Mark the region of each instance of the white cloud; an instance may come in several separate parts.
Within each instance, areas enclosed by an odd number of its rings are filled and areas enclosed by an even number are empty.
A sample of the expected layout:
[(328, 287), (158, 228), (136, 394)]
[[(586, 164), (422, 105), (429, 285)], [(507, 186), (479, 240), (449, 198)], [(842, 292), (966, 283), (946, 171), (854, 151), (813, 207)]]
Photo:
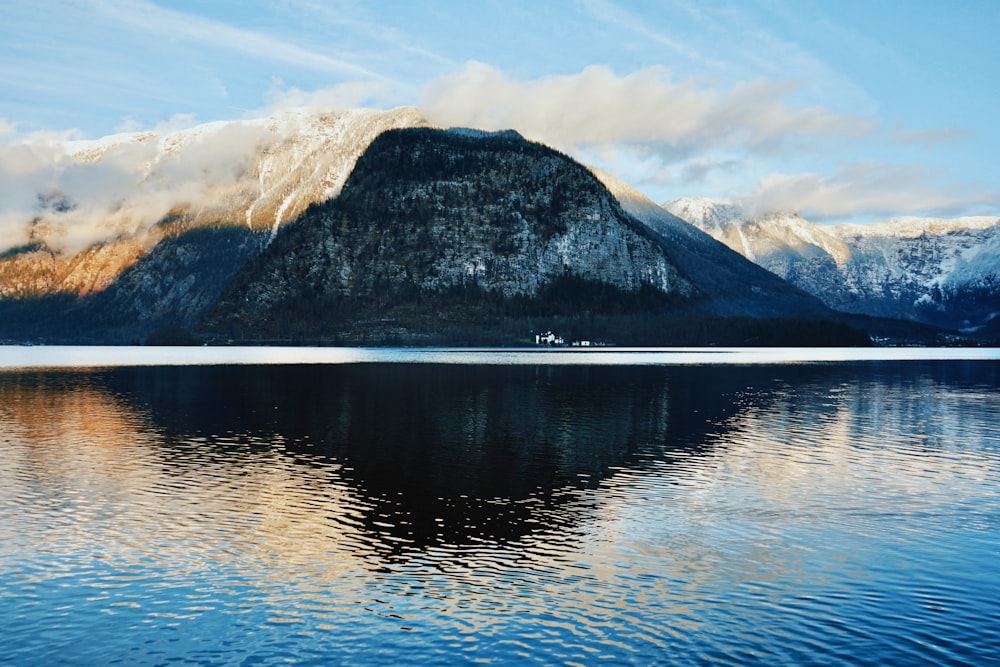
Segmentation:
[(0, 250), (22, 245), (32, 239), (34, 219), (44, 219), (44, 242), (58, 250), (75, 251), (122, 234), (140, 234), (177, 207), (188, 206), (194, 210), (224, 204), (223, 197), (245, 182), (261, 145), (276, 139), (263, 124), (232, 122), (203, 125), (194, 132), (171, 134), (165, 128), (190, 125), (190, 117), (175, 118), (154, 132), (144, 132), (107, 138), (96, 142), (68, 140), (36, 135), (15, 144), (0, 143)]
[(795, 88), (791, 83), (754, 80), (719, 90), (699, 81), (674, 82), (664, 67), (648, 67), (620, 76), (607, 66), (591, 66), (576, 74), (550, 76), (528, 80), (515, 80), (493, 66), (470, 61), (461, 72), (440, 78), (427, 88), (421, 107), (431, 122), (443, 125), (466, 125), (487, 129), (516, 128), (527, 136), (568, 149), (604, 143), (640, 144), (667, 157), (720, 147), (737, 147), (754, 153), (770, 153), (795, 140), (858, 137), (873, 131), (874, 123), (865, 117), (839, 114), (821, 107), (795, 108), (785, 101)]
[(976, 187), (941, 183), (918, 165), (896, 165), (873, 162), (864, 162), (846, 166), (830, 177), (814, 173), (794, 174), (772, 174), (762, 179), (755, 190), (744, 199), (745, 206), (753, 212), (795, 211), (807, 218), (819, 220), (842, 219), (864, 215), (883, 216), (910, 214), (958, 215), (977, 212), (977, 208), (990, 209), (1000, 205), (1000, 192)]
[[(920, 165), (857, 161), (827, 176), (819, 172), (832, 160), (853, 148), (870, 151), (887, 139), (922, 144), (951, 141), (962, 135), (950, 130), (909, 132), (881, 135), (877, 123), (869, 117), (838, 113), (823, 107), (801, 107), (792, 102), (797, 87), (789, 81), (752, 80), (721, 88), (702, 80), (673, 81), (667, 69), (652, 66), (621, 75), (604, 66), (593, 66), (573, 74), (519, 80), (490, 65), (471, 61), (459, 72), (439, 79), (427, 88), (421, 107), (430, 122), (446, 126), (470, 126), (489, 129), (515, 128), (527, 136), (561, 148), (620, 175), (636, 184), (676, 190), (696, 185), (727, 191), (730, 198), (751, 191), (744, 199), (755, 212), (794, 210), (820, 220), (909, 213), (945, 215), (995, 209), (1000, 202), (1000, 195), (984, 187), (947, 182), (947, 173), (930, 173)], [(789, 164), (806, 165), (803, 173), (785, 173)]]
[(679, 179), (680, 184), (688, 185), (704, 183), (711, 174), (718, 173), (730, 174), (746, 168), (745, 161), (740, 159), (728, 159), (709, 156), (702, 156), (686, 162), (681, 167)]

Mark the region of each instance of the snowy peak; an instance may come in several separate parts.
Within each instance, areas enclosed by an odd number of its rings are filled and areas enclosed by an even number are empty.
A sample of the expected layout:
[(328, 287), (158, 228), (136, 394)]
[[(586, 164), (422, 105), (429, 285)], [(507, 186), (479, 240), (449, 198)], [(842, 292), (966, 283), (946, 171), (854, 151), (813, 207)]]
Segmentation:
[(697, 227), (746, 257), (764, 266), (773, 261), (783, 261), (790, 254), (810, 256), (826, 254), (839, 264), (847, 262), (851, 252), (844, 243), (819, 226), (808, 222), (795, 213), (771, 213), (763, 215), (751, 215), (740, 205), (730, 201), (699, 198), (673, 200), (664, 205), (667, 210)]
[(0, 298), (66, 293), (79, 296), (108, 287), (124, 271), (165, 239), (196, 227), (240, 227), (253, 233), (274, 235), (281, 225), (296, 218), (310, 205), (337, 196), (361, 154), (378, 135), (388, 129), (427, 125), (416, 109), (327, 111), (291, 108), (260, 119), (208, 123), (177, 131), (118, 134), (91, 141), (41, 142), (11, 146), (0, 144), (0, 172), (11, 174), (14, 195), (0, 203)]
[(729, 227), (741, 225), (747, 218), (745, 211), (739, 204), (726, 200), (703, 198), (679, 198), (666, 203), (662, 206), (672, 214), (708, 233), (719, 232)]
[(867, 224), (852, 224), (848, 223), (831, 226), (830, 231), (842, 239), (887, 237), (896, 238), (917, 238), (923, 236), (940, 236), (970, 230), (986, 230), (1000, 225), (1000, 217), (992, 216), (970, 216), (951, 219), (904, 216)]
[(867, 224), (817, 225), (792, 214), (747, 215), (731, 202), (698, 199), (669, 201), (664, 208), (694, 224), (739, 253), (817, 297), (833, 308), (866, 314), (916, 320), (950, 328), (972, 330), (1000, 314), (1000, 217), (977, 216), (952, 219), (903, 217)]

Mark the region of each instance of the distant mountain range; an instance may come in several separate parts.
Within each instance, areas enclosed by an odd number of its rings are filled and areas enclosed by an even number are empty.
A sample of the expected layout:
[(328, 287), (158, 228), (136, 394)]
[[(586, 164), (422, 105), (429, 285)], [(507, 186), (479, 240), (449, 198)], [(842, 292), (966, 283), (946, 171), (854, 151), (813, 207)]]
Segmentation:
[[(882, 237), (867, 228), (837, 235), (790, 215), (757, 225), (728, 204), (690, 200), (658, 206), (623, 182), (515, 133), (430, 128), (415, 109), (337, 113), (287, 112), (262, 120), (209, 124), (181, 132), (132, 134), (67, 144), (52, 167), (35, 178), (37, 204), (3, 227), (15, 231), (0, 250), (0, 341), (136, 343), (181, 341), (379, 344), (514, 344), (528, 342), (536, 330), (558, 328), (566, 338), (597, 338), (620, 344), (864, 344), (862, 330), (928, 341), (938, 334), (932, 327), (844, 314), (837, 310), (950, 326), (958, 312), (969, 327), (982, 326), (994, 312), (996, 237), (984, 220), (922, 237), (948, 240), (926, 250), (902, 228)], [(926, 274), (915, 280), (898, 256), (928, 254)], [(908, 299), (938, 313), (938, 317), (916, 317), (904, 307)], [(879, 290), (901, 296), (879, 308), (866, 308)], [(932, 283), (940, 290), (926, 297), (916, 287)], [(884, 259), (889, 240), (905, 248)]]
[(712, 236), (740, 254), (817, 297), (832, 308), (846, 312), (909, 320), (994, 338), (1000, 333), (1000, 217), (970, 217), (950, 219), (902, 217), (868, 224), (817, 225), (794, 214), (751, 215), (732, 202), (697, 199), (680, 199), (665, 203), (664, 208)]

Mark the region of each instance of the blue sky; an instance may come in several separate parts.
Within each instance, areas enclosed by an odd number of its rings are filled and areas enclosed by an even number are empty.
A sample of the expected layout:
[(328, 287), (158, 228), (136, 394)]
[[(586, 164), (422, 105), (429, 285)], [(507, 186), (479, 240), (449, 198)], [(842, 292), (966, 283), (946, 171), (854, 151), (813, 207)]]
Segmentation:
[(869, 220), (896, 214), (940, 215), (999, 214), (1000, 84), (1000, 3), (994, 1), (854, 0), (635, 1), (613, 0), (394, 1), (310, 0), (176, 2), (137, 0), (5, 0), (0, 7), (0, 142), (8, 146), (62, 136), (95, 138), (109, 133), (263, 115), (284, 105), (420, 107), (435, 124), (514, 128), (621, 176), (658, 202), (681, 196), (741, 198), (760, 209), (795, 209), (814, 221)]

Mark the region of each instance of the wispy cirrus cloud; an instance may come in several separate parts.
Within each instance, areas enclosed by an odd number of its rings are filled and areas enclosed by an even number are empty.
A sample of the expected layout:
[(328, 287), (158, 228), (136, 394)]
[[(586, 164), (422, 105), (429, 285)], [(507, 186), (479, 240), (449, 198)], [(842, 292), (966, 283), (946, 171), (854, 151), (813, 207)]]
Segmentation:
[(650, 23), (624, 6), (616, 4), (608, 0), (578, 0), (577, 4), (588, 14), (605, 24), (612, 24), (628, 32), (635, 34), (648, 41), (666, 48), (671, 52), (704, 67), (714, 69), (727, 67), (722, 59), (707, 54), (695, 46), (691, 40), (678, 39), (666, 32), (655, 29)]
[(452, 68), (456, 63), (448, 57), (422, 45), (411, 36), (387, 24), (384, 19), (380, 20), (372, 17), (362, 18), (358, 15), (366, 8), (352, 3), (332, 3), (328, 0), (286, 0), (290, 8), (297, 13), (307, 16), (313, 21), (323, 25), (341, 28), (350, 34), (363, 36), (365, 40), (376, 47), (388, 58), (419, 60)]
[(104, 16), (120, 23), (174, 40), (182, 40), (213, 49), (222, 49), (258, 60), (279, 62), (304, 68), (308, 68), (336, 75), (370, 79), (383, 79), (383, 75), (350, 61), (306, 48), (274, 36), (194, 14), (165, 8), (144, 0), (129, 0), (123, 1), (93, 0), (93, 8)]
[(807, 42), (791, 39), (777, 27), (788, 20), (774, 3), (721, 3), (674, 0), (655, 12), (634, 3), (611, 0), (576, 0), (575, 4), (590, 17), (620, 31), (619, 39), (629, 36), (625, 43), (635, 43), (635, 49), (642, 53), (652, 53), (681, 72), (729, 82), (758, 79), (795, 81), (801, 97), (816, 100), (836, 100), (839, 109), (854, 109), (874, 114), (876, 106), (869, 93), (810, 48)]

